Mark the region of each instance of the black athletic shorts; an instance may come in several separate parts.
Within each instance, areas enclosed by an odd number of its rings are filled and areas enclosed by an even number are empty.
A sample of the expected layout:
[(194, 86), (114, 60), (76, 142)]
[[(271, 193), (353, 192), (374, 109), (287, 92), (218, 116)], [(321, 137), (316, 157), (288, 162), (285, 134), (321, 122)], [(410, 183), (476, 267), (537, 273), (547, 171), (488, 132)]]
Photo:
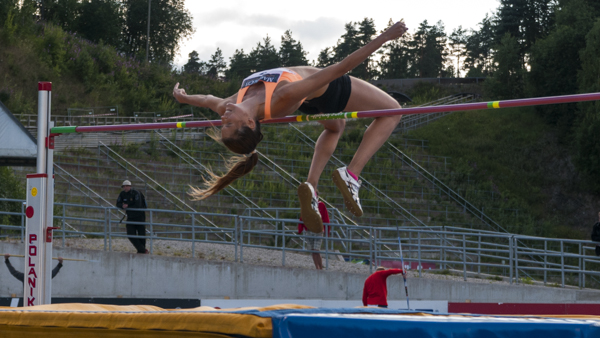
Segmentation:
[(348, 102), (351, 92), (351, 78), (347, 75), (343, 75), (330, 83), (326, 91), (322, 96), (314, 98), (309, 101), (304, 101), (298, 110), (305, 114), (309, 115), (323, 113), (327, 114), (332, 113), (342, 112), (345, 108)]

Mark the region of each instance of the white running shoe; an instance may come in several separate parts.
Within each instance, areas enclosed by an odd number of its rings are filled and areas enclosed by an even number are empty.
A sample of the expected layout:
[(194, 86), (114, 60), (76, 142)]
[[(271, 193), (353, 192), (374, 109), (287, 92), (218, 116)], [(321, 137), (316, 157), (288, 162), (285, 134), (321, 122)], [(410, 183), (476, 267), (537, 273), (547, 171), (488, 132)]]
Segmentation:
[(333, 178), (334, 182), (338, 188), (341, 192), (343, 196), (345, 204), (351, 213), (358, 217), (360, 217), (364, 214), (360, 202), (359, 195), (359, 191), (362, 181), (354, 179), (348, 172), (346, 167), (341, 167), (343, 168), (339, 168), (333, 172)]
[(300, 205), (302, 221), (308, 230), (315, 233), (319, 233), (323, 232), (323, 223), (321, 215), (319, 211), (318, 202), (318, 197), (314, 188), (310, 183), (304, 182), (298, 186), (298, 194)]

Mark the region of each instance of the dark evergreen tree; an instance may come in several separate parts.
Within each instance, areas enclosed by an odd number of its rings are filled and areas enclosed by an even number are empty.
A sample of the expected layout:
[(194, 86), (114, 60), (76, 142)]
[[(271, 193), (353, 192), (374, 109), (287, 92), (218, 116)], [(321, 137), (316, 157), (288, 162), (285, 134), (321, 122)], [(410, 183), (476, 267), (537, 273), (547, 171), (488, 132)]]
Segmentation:
[(281, 62), (279, 56), (275, 48), (271, 42), (271, 38), (268, 36), (263, 39), (262, 43), (258, 42), (256, 47), (250, 52), (249, 57), (255, 66), (255, 71), (259, 71), (281, 67)]
[(522, 67), (520, 55), (520, 47), (516, 38), (512, 37), (509, 32), (505, 34), (496, 50), (493, 60), (494, 60), (493, 75), (484, 82), (485, 89), (487, 94), (494, 99), (514, 99), (522, 96), (524, 87), (524, 76), (525, 72)]
[(460, 78), (460, 71), (459, 73), (461, 63), (461, 59), (465, 54), (465, 46), (467, 37), (466, 36), (466, 30), (463, 29), (461, 25), (458, 28), (454, 29), (452, 33), (449, 37), (450, 54), (456, 58), (455, 76)]
[(302, 44), (298, 41), (292, 38), (292, 32), (288, 29), (281, 38), (281, 46), (279, 50), (279, 57), (282, 66), (293, 66), (308, 65), (308, 61), (306, 58), (307, 52), (303, 48)]
[(444, 29), (443, 23), (440, 20), (435, 26), (430, 26), (426, 20), (421, 23), (413, 36), (413, 40), (408, 43), (414, 56), (414, 69), (416, 76), (425, 78), (430, 77), (440, 77), (444, 68), (444, 64), (447, 56), (446, 43), (447, 38)]
[(490, 69), (492, 61), (495, 31), (493, 24), (493, 19), (486, 14), (485, 18), (479, 24), (479, 30), (470, 30), (470, 34), (466, 36), (465, 47), (465, 58), (463, 64), (463, 70), (467, 71), (466, 77), (478, 77), (490, 75)]
[(522, 64), (525, 64), (529, 51), (537, 39), (545, 37), (549, 32), (552, 26), (554, 0), (500, 0), (500, 6), (497, 13), (496, 36), (497, 41), (508, 33), (517, 39), (520, 47), (519, 51), (522, 59)]
[[(600, 192), (600, 101), (590, 102), (580, 103), (581, 116), (575, 129), (575, 149), (576, 147), (575, 161), (579, 169), (588, 175), (591, 179), (589, 181), (593, 190)], [(593, 27), (588, 33), (586, 37), (586, 47), (580, 51), (581, 63), (581, 69), (578, 73), (578, 82), (581, 92), (600, 92), (600, 19), (597, 19)]]
[[(408, 48), (408, 43), (413, 37), (407, 32), (400, 38), (394, 41), (389, 42), (381, 48), (382, 54), (379, 64), (380, 72), (379, 79), (389, 79), (410, 78), (415, 76), (412, 64), (413, 56), (409, 47)], [(386, 29), (390, 27), (394, 24), (394, 21), (390, 20)]]
[(226, 75), (227, 79), (231, 80), (236, 79), (242, 79), (257, 71), (256, 65), (253, 60), (251, 60), (249, 56), (244, 53), (243, 49), (239, 50), (236, 49), (235, 53), (230, 59), (230, 66), (226, 71)]
[(218, 48), (212, 56), (211, 54), (211, 58), (207, 63), (207, 76), (212, 77), (210, 78), (216, 79), (222, 77), (227, 66), (226, 64), (220, 48)]
[(345, 25), (345, 32), (342, 36), (338, 41), (337, 45), (333, 49), (333, 62), (339, 62), (359, 48), (360, 44), (359, 39), (359, 33), (355, 23), (350, 22)]
[[(556, 12), (556, 25), (547, 37), (537, 41), (531, 50), (531, 58), (530, 63), (531, 69), (528, 79), (529, 96), (547, 96), (571, 94), (577, 92), (577, 75), (581, 67), (579, 51), (586, 47), (586, 35), (594, 24), (595, 12), (594, 8), (588, 5), (587, 0), (571, 0)], [(537, 111), (550, 123), (559, 126), (564, 135), (569, 132), (574, 122), (576, 108), (575, 104), (566, 104), (535, 107)]]
[(315, 66), (324, 68), (335, 63), (334, 60), (333, 52), (332, 48), (328, 47), (324, 48), (326, 49), (321, 50), (316, 61)]
[(196, 51), (192, 51), (192, 52), (188, 54), (189, 58), (187, 63), (183, 66), (183, 70), (185, 73), (203, 75), (206, 73), (206, 64), (200, 60), (199, 55)]

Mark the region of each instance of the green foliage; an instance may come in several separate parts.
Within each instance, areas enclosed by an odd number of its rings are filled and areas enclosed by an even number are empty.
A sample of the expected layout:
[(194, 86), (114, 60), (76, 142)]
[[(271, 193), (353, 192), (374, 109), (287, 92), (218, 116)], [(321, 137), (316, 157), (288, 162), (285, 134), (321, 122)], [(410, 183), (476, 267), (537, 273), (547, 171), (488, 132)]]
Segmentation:
[[(575, 128), (575, 138), (576, 152), (575, 159), (578, 166), (589, 178), (589, 182), (590, 188), (600, 192), (600, 104), (597, 100), (596, 102), (579, 103), (582, 115)], [(582, 63), (582, 68), (578, 75), (578, 83), (582, 92), (600, 92), (600, 59), (600, 19), (598, 19), (586, 37), (586, 48), (581, 51), (580, 55)]]
[(37, 46), (38, 54), (45, 63), (51, 68), (52, 68), (55, 74), (60, 75), (61, 71), (65, 68), (66, 46), (65, 42), (67, 35), (61, 28), (50, 25), (46, 25), (41, 36), (37, 41)]
[(516, 38), (507, 33), (502, 39), (494, 57), (495, 66), (493, 70), (493, 75), (487, 79), (484, 83), (487, 95), (495, 99), (513, 99), (522, 97), (524, 86), (524, 76), (525, 72), (522, 67), (521, 59), (519, 53), (519, 46)]
[[(151, 8), (149, 60), (159, 63), (168, 64), (173, 60), (179, 49), (179, 42), (183, 39), (189, 37), (193, 33), (192, 18), (190, 14), (184, 6), (184, 0), (164, 0), (151, 3)], [(125, 13), (125, 25), (123, 31), (123, 50), (126, 54), (139, 60), (145, 59), (147, 39), (148, 11), (148, 2), (143, 0), (125, 0), (123, 3), (123, 9)]]
[[(578, 91), (577, 74), (581, 67), (579, 51), (586, 46), (585, 37), (592, 26), (594, 21), (594, 11), (585, 0), (573, 0), (568, 2), (556, 12), (556, 25), (547, 37), (537, 41), (531, 50), (531, 69), (528, 79), (528, 88), (531, 96), (546, 96), (572, 94)], [(536, 111), (542, 115), (548, 123), (559, 125), (563, 134), (569, 133), (576, 115), (572, 112), (578, 108), (574, 105), (554, 105), (537, 107)]]
[(435, 25), (430, 25), (425, 19), (419, 26), (413, 36), (413, 40), (409, 41), (408, 44), (412, 51), (414, 62), (412, 66), (414, 69), (414, 74), (418, 77), (436, 77), (445, 76), (442, 73), (447, 55), (446, 44), (447, 38), (444, 29), (444, 24), (440, 21)]
[[(478, 111), (454, 113), (437, 122), (410, 133), (411, 138), (428, 139), (431, 153), (450, 156), (454, 159), (451, 165), (453, 176), (443, 178), (445, 183), (455, 190), (469, 191), (470, 182), (475, 184), (474, 190), (493, 191), (502, 198), (494, 202), (490, 199), (472, 194), (467, 194), (466, 199), (480, 208), (483, 207), (491, 217), (512, 232), (534, 234), (540, 229), (536, 220), (546, 219), (544, 194), (539, 188), (544, 185), (544, 169), (539, 165), (545, 152), (543, 137), (549, 130), (532, 109), (513, 109), (504, 111), (500, 114), (486, 111)], [(513, 215), (494, 212), (494, 208), (522, 210), (519, 218), (515, 219)]]
[[(6, 10), (6, 13), (2, 13), (0, 10), (0, 22), (4, 22), (4, 28), (1, 32), (2, 36), (0, 38), (5, 41), (6, 44), (9, 45), (13, 44), (15, 40), (15, 34), (17, 27), (14, 21), (16, 9), (11, 8), (7, 5), (4, 9)], [(0, 9), (3, 7), (0, 4)], [(3, 15), (6, 18), (2, 18)]]

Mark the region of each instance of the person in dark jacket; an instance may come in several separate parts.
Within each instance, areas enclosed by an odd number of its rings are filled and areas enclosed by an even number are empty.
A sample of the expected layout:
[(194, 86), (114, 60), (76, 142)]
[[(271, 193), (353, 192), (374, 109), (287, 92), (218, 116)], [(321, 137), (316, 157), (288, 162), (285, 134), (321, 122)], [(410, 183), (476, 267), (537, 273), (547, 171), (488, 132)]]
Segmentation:
[(129, 180), (125, 180), (122, 185), (122, 190), (117, 200), (116, 206), (126, 210), (127, 219), (126, 228), (128, 236), (137, 236), (135, 237), (129, 237), (130, 241), (136, 249), (138, 254), (146, 254), (150, 252), (146, 248), (146, 239), (137, 237), (138, 236), (145, 236), (145, 225), (141, 222), (145, 222), (145, 212), (142, 210), (128, 210), (132, 208), (137, 209), (145, 208), (142, 201), (141, 193), (131, 188), (131, 183)]
[(395, 274), (402, 274), (403, 270), (401, 269), (386, 269), (383, 267), (378, 267), (374, 273), (367, 278), (364, 285), (362, 302), (364, 306), (373, 305), (384, 308), (388, 308), (387, 297), (387, 288), (386, 281), (389, 276)]
[[(17, 271), (12, 265), (9, 260), (10, 254), (5, 254), (5, 263), (8, 269), (13, 276), (17, 279), (23, 283), (24, 281), (24, 273)], [(58, 257), (59, 262), (56, 266), (52, 271), (52, 278), (54, 278), (58, 273), (62, 267), (63, 265), (63, 259), (62, 257)]]

